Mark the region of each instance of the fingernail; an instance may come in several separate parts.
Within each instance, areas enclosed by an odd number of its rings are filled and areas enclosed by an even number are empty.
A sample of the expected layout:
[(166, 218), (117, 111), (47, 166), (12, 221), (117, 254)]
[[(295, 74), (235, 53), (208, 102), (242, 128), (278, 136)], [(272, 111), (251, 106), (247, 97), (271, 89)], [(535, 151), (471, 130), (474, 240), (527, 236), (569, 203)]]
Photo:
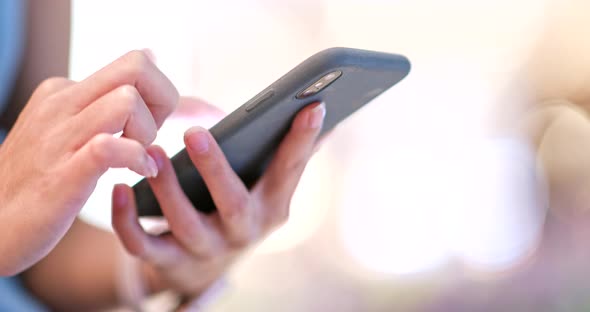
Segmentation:
[(114, 188), (113, 195), (113, 199), (115, 206), (119, 207), (123, 207), (127, 206), (129, 200), (128, 195), (125, 184), (116, 184)]
[(326, 112), (326, 110), (325, 103), (322, 102), (311, 110), (308, 122), (309, 127), (312, 128), (320, 128), (322, 125)]
[(187, 131), (185, 135), (186, 137), (188, 147), (194, 152), (200, 154), (206, 153), (209, 148), (209, 137), (206, 129), (199, 127), (193, 127)]
[(152, 156), (148, 155), (146, 157), (146, 161), (147, 173), (146, 177), (151, 178), (153, 178), (157, 176), (158, 174), (158, 167), (156, 162)]

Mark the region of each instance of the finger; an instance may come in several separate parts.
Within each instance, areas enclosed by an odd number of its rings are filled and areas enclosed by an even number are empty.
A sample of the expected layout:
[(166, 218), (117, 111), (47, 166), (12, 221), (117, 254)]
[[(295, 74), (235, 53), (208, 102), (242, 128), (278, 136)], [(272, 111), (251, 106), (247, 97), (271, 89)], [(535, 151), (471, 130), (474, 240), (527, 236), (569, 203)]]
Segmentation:
[(123, 131), (123, 135), (128, 138), (136, 140), (145, 146), (153, 142), (157, 133), (157, 126), (150, 112), (138, 91), (132, 86), (128, 85), (124, 85), (109, 92), (90, 105), (75, 116), (71, 122), (73, 128), (78, 129), (79, 133), (76, 137), (76, 144), (86, 142), (92, 137), (100, 133), (108, 133), (113, 134)]
[(168, 115), (173, 112), (178, 102), (179, 97), (178, 92), (170, 80), (157, 68), (144, 51), (133, 51), (126, 54), (84, 80), (65, 90), (59, 94), (64, 103), (77, 107), (81, 110), (109, 92), (121, 86), (128, 85), (134, 86), (138, 91), (150, 110), (158, 127), (160, 127)]
[(114, 186), (112, 197), (112, 225), (114, 230), (124, 247), (130, 254), (157, 265), (163, 266), (169, 264), (174, 263), (182, 253), (182, 250), (170, 240), (165, 239), (147, 234), (139, 223), (135, 203), (134, 195), (131, 188), (123, 184)]
[(154, 194), (162, 210), (164, 216), (168, 222), (170, 230), (176, 238), (187, 250), (196, 255), (202, 255), (207, 253), (213, 243), (213, 238), (201, 215), (193, 206), (182, 190), (171, 162), (161, 147), (153, 146), (147, 150), (157, 163), (159, 172), (157, 177), (148, 180)]
[(40, 83), (31, 96), (30, 103), (35, 103), (40, 102), (40, 100), (48, 97), (65, 88), (75, 84), (75, 82), (65, 78), (61, 77), (52, 77), (47, 79)]
[(251, 223), (253, 211), (252, 211), (249, 191), (231, 167), (221, 149), (209, 132), (205, 129), (200, 127), (194, 127), (186, 131), (184, 138), (188, 154), (202, 177), (209, 191), (216, 206), (226, 233), (231, 241), (237, 243), (246, 242), (250, 241), (256, 233), (251, 232), (255, 229)]
[(293, 122), (290, 130), (285, 137), (279, 147), (266, 172), (256, 185), (253, 190), (257, 197), (261, 198), (266, 202), (265, 206), (269, 207), (273, 210), (267, 212), (268, 221), (270, 226), (286, 221), (288, 215), (289, 203), (307, 163), (313, 152), (314, 147), (322, 126), (325, 115), (325, 104), (320, 103), (310, 105), (302, 110), (296, 117)]
[(86, 144), (73, 154), (68, 164), (71, 169), (72, 181), (76, 181), (94, 182), (105, 172), (110, 168), (127, 168), (141, 175), (148, 177), (156, 176), (158, 171), (156, 163), (141, 144), (134, 140), (123, 138), (116, 138), (109, 134), (102, 133), (95, 136)]

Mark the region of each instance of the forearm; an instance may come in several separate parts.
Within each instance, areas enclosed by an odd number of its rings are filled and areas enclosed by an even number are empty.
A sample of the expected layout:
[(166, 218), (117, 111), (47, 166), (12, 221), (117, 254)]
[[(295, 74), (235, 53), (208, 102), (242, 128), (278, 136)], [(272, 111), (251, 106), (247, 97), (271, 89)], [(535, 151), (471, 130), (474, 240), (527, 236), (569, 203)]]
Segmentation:
[(81, 311), (96, 310), (116, 306), (118, 302), (116, 287), (119, 249), (117, 238), (112, 234), (77, 220), (68, 232), (64, 238), (50, 254), (22, 275), (25, 284), (35, 296), (53, 309), (61, 311)]

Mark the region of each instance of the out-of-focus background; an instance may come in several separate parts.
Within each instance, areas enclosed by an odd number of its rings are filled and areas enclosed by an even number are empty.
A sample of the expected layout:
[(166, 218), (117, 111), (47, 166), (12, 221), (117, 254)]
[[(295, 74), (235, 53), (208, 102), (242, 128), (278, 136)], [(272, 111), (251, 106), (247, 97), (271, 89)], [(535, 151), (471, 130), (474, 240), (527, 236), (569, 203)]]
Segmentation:
[[(228, 274), (229, 286), (220, 299), (212, 304), (210, 311), (583, 311), (590, 309), (590, 248), (583, 239), (589, 238), (580, 217), (575, 222), (555, 212), (543, 157), (539, 157), (539, 141), (531, 140), (519, 128), (527, 123), (526, 112), (534, 110), (536, 101), (541, 97), (583, 98), (585, 54), (576, 48), (586, 44), (590, 33), (584, 23), (590, 7), (582, 1), (532, 0), (509, 1), (425, 0), (316, 0), (122, 1), (118, 0), (88, 1), (74, 0), (70, 70), (73, 80), (82, 79), (130, 49), (151, 48), (161, 69), (171, 78), (183, 95), (196, 95), (230, 112), (310, 55), (327, 47), (344, 46), (405, 54), (414, 66), (406, 79), (343, 123), (311, 162), (294, 199), (291, 221), (248, 255)], [(114, 182), (134, 183), (139, 177), (122, 170), (113, 170), (102, 180), (83, 212), (85, 219), (109, 228), (110, 192)], [(172, 154), (182, 148), (182, 132), (195, 122), (210, 127), (214, 119), (169, 121), (156, 140)]]

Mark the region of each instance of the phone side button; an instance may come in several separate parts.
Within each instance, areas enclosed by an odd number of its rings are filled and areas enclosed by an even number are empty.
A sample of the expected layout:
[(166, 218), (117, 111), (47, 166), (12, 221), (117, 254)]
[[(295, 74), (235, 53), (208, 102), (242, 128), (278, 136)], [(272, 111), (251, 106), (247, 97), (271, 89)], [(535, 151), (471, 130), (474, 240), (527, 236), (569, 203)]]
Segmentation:
[(274, 92), (273, 90), (269, 90), (258, 96), (249, 103), (247, 104), (245, 108), (247, 112), (250, 112), (261, 104), (274, 96)]

